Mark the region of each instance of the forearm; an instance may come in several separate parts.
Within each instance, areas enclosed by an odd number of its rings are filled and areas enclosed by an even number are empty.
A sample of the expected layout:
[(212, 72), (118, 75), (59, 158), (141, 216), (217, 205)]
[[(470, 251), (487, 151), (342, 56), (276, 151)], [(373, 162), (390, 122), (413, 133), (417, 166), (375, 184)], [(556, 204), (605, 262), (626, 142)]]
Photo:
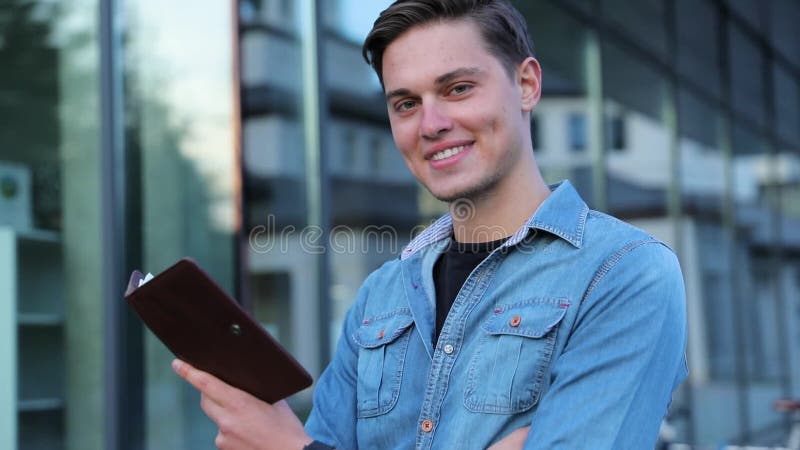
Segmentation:
[(671, 252), (656, 244), (646, 245), (624, 257), (605, 275), (607, 283), (601, 281), (580, 305), (581, 310), (566, 347), (552, 368), (550, 388), (542, 398), (532, 421), (532, 438), (526, 442), (526, 449), (549, 449), (560, 448), (579, 449), (652, 448), (661, 420), (666, 412), (673, 390), (686, 376), (684, 349), (686, 337), (684, 289), (679, 267)]

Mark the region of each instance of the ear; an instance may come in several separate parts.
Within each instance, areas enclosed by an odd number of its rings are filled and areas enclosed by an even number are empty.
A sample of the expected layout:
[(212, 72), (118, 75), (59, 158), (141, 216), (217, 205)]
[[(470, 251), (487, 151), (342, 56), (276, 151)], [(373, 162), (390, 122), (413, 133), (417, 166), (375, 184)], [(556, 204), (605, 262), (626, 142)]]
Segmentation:
[(521, 91), (521, 104), (523, 112), (530, 112), (539, 102), (541, 95), (541, 68), (537, 60), (532, 57), (528, 57), (517, 67), (517, 78)]

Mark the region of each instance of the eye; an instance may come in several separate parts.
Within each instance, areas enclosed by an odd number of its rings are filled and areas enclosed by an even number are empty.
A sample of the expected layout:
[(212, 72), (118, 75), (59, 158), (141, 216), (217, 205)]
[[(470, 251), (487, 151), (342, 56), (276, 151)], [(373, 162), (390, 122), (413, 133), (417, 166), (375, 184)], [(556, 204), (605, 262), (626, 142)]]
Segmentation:
[(461, 84), (457, 84), (452, 87), (449, 92), (450, 94), (455, 95), (462, 95), (468, 92), (472, 89), (472, 85), (463, 83)]
[(412, 100), (405, 100), (400, 102), (395, 105), (395, 110), (398, 112), (403, 112), (408, 111), (412, 109), (416, 106), (416, 102)]

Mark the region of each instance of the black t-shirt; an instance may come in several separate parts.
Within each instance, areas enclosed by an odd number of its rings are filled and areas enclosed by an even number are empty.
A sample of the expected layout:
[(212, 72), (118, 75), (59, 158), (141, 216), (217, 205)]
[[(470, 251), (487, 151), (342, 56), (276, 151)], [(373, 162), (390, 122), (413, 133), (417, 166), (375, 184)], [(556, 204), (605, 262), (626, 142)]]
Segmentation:
[(462, 286), (472, 271), (495, 249), (502, 245), (508, 238), (504, 238), (500, 240), (482, 243), (459, 243), (452, 239), (449, 246), (436, 262), (433, 271), (436, 300), (436, 324), (434, 340), (435, 345), (437, 341), (445, 320)]

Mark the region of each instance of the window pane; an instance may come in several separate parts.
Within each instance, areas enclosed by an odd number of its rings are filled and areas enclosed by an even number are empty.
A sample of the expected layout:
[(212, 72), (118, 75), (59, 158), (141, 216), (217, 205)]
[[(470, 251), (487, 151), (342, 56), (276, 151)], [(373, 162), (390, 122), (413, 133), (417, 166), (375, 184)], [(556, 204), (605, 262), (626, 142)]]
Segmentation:
[(645, 0), (634, 2), (623, 0), (601, 0), (604, 18), (614, 26), (619, 28), (629, 35), (631, 39), (642, 45), (660, 57), (666, 57), (667, 51), (667, 42), (664, 17), (665, 13), (665, 2), (661, 0)]
[(770, 3), (771, 22), (770, 31), (772, 44), (787, 58), (796, 66), (800, 66), (800, 39), (797, 39), (797, 31), (796, 27), (800, 20), (800, 3), (794, 0), (772, 0)]
[(330, 263), (331, 269), (330, 292), (332, 301), (330, 334), (332, 346), (336, 344), (344, 314), (351, 305), (359, 287), (369, 273), (391, 258), (395, 258), (411, 238), (412, 228), (443, 212), (442, 205), (414, 180), (394, 143), (390, 129), (383, 92), (377, 77), (361, 56), (361, 45), (378, 14), (392, 2), (387, 0), (366, 2), (346, 0), (329, 4), (327, 8), (335, 10), (339, 20), (328, 24), (322, 40), (326, 55), (326, 75), (322, 88), (327, 90), (330, 104), (327, 128), (328, 168), (331, 180), (331, 218), (332, 222)]
[(758, 29), (764, 27), (765, 23), (764, 10), (761, 6), (764, 2), (757, 0), (728, 0), (728, 3), (734, 14), (746, 22), (751, 26)]
[[(779, 421), (781, 416), (772, 409), (771, 404), (774, 399), (781, 397), (783, 361), (781, 340), (787, 337), (780, 333), (787, 328), (779, 320), (787, 320), (789, 316), (781, 311), (778, 285), (779, 277), (775, 263), (775, 245), (778, 210), (777, 182), (778, 168), (766, 145), (766, 139), (742, 124), (734, 124), (734, 142), (733, 179), (737, 232), (735, 262), (736, 295), (743, 309), (743, 329), (737, 331), (745, 336), (743, 352), (745, 359), (748, 384), (747, 392), (749, 404), (750, 430), (761, 429)], [(768, 444), (765, 439), (752, 444)]]
[[(737, 371), (740, 354), (736, 325), (740, 312), (735, 302), (734, 293), (732, 229), (724, 216), (725, 199), (728, 188), (727, 158), (720, 144), (723, 131), (722, 112), (684, 89), (679, 95), (680, 167), (681, 203), (683, 208), (682, 221), (682, 265), (686, 281), (688, 319), (695, 327), (687, 352), (693, 377), (697, 382), (691, 384), (694, 428), (698, 442), (711, 443), (734, 438), (741, 429), (739, 395), (736, 387)], [(723, 404), (727, 414), (718, 414)]]
[[(784, 302), (787, 327), (787, 342), (789, 353), (789, 365), (793, 375), (800, 373), (800, 258), (797, 253), (789, 252), (784, 252), (780, 280), (780, 287), (784, 296)], [(782, 248), (800, 249), (800, 183), (794, 175), (791, 182), (783, 184), (781, 188), (782, 210), (782, 218), (780, 232)], [(788, 155), (785, 154), (781, 156), (787, 166), (797, 168), (800, 164), (800, 159), (795, 152)], [(795, 398), (800, 397), (800, 385), (792, 383), (791, 397)], [(798, 173), (795, 169), (794, 174)]]
[[(386, 0), (381, 0), (365, 2), (361, 0), (336, 0), (322, 2), (324, 27), (330, 32), (337, 35), (353, 44), (360, 46), (381, 11), (393, 2)], [(367, 67), (362, 60), (361, 64)]]
[(790, 143), (795, 149), (800, 148), (800, 80), (794, 78), (784, 69), (780, 66), (774, 65), (773, 70), (776, 116), (775, 114), (777, 132), (780, 137)]
[(627, 140), (625, 150), (607, 153), (609, 192), (609, 208), (613, 214), (629, 219), (646, 216), (666, 214), (666, 195), (670, 180), (669, 132), (661, 117), (664, 106), (666, 82), (662, 75), (642, 61), (636, 59), (617, 46), (606, 44), (603, 48), (603, 84), (606, 97), (605, 112), (608, 117), (624, 116), (624, 124)]
[(613, 115), (610, 114), (605, 117), (605, 126), (606, 148), (615, 151), (621, 152), (627, 150), (627, 132), (626, 119), (623, 113), (618, 113)]
[(732, 95), (731, 99), (734, 110), (758, 126), (763, 126), (765, 118), (765, 95), (764, 82), (761, 68), (764, 67), (765, 61), (757, 45), (736, 26), (730, 25), (730, 44), (729, 48)]
[(676, 30), (678, 42), (677, 57), (678, 71), (714, 97), (720, 97), (719, 34), (719, 14), (716, 8), (707, 0), (676, 0)]
[[(246, 289), (244, 296), (252, 307), (255, 317), (316, 377), (320, 371), (319, 351), (320, 333), (316, 325), (319, 317), (319, 249), (324, 248), (314, 231), (319, 226), (310, 227), (310, 221), (319, 215), (319, 206), (309, 205), (308, 181), (320, 175), (307, 173), (308, 155), (319, 155), (319, 148), (309, 149), (317, 133), (316, 124), (306, 123), (306, 112), (316, 114), (316, 97), (309, 97), (308, 86), (315, 81), (304, 61), (307, 52), (315, 47), (314, 29), (310, 25), (310, 1), (260, 0), (244, 15), (240, 8), (238, 37), (241, 53), (241, 75), (244, 190), (243, 209), (244, 225), (249, 237), (245, 268)], [(301, 415), (310, 409), (310, 390), (289, 400)], [(316, 2), (320, 7), (329, 8), (329, 2)], [(330, 17), (330, 11), (324, 8), (322, 17)]]
[(591, 13), (595, 7), (595, 0), (565, 0), (565, 3), (569, 3), (573, 7), (577, 8), (586, 13)]
[[(143, 271), (158, 273), (185, 255), (194, 258), (230, 295), (235, 295), (234, 238), (237, 226), (236, 187), (238, 181), (233, 132), (232, 47), (231, 12), (229, 4), (211, 1), (194, 2), (189, 9), (182, 3), (139, 0), (127, 3), (126, 77), (127, 149), (132, 156), (128, 168), (128, 179), (132, 184), (131, 208), (140, 208), (140, 219), (128, 224), (130, 232), (141, 236), (140, 248)], [(173, 355), (148, 331), (144, 332), (145, 448), (212, 448), (217, 428), (198, 407), (199, 393), (174, 374), (169, 366)]]
[(101, 449), (104, 430), (103, 378), (104, 374), (103, 341), (103, 268), (101, 197), (99, 79), (98, 2), (90, 0), (62, 5), (56, 2), (9, 0), (0, 4), (0, 124), (0, 239), (0, 404), (0, 448)]
[(581, 152), (585, 150), (587, 137), (586, 117), (584, 115), (572, 113), (568, 117), (568, 124), (567, 128), (568, 136), (568, 148), (574, 152)]
[(541, 100), (533, 112), (533, 117), (536, 121), (535, 148), (537, 162), (547, 182), (554, 183), (564, 179), (569, 179), (589, 205), (596, 205), (597, 197), (601, 193), (595, 191), (592, 167), (593, 154), (589, 151), (594, 143), (591, 130), (594, 118), (587, 93), (587, 46), (588, 38), (586, 30), (582, 24), (548, 1), (535, 1), (515, 2), (515, 6), (525, 15), (543, 73), (543, 92)]

